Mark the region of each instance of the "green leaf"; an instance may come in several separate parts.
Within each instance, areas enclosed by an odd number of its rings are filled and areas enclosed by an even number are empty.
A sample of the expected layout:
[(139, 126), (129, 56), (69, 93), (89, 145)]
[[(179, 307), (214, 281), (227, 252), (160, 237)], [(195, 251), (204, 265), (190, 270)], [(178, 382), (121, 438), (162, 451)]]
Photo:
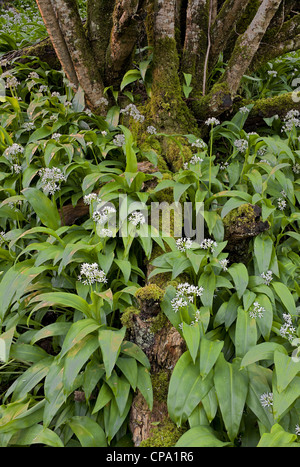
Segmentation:
[(140, 391), (144, 397), (147, 403), (150, 410), (154, 409), (153, 408), (153, 392), (151, 378), (150, 373), (148, 369), (140, 365), (138, 365), (138, 373), (137, 386)]
[(76, 344), (67, 352), (64, 365), (63, 381), (64, 387), (66, 392), (71, 392), (75, 381), (76, 377), (83, 366), (91, 356), (98, 348), (99, 345), (97, 337), (90, 334), (88, 334)]
[[(95, 320), (91, 319), (83, 319), (79, 320), (72, 324), (64, 340), (60, 354), (61, 359), (72, 347), (80, 342), (84, 338), (89, 334), (93, 333), (95, 331), (101, 327)], [(59, 324), (61, 323), (56, 323)]]
[(273, 247), (273, 240), (269, 237), (265, 238), (259, 235), (254, 238), (254, 252), (255, 260), (257, 264), (259, 273), (266, 273), (269, 269), (270, 264), (272, 255)]
[(96, 413), (102, 409), (114, 396), (112, 391), (108, 385), (104, 382), (102, 385), (97, 397), (95, 405), (93, 409), (93, 414)]
[(110, 443), (111, 439), (115, 436), (124, 422), (127, 416), (132, 404), (132, 399), (133, 397), (131, 393), (127, 401), (126, 407), (122, 415), (120, 415), (117, 403), (113, 398), (110, 403), (104, 408), (105, 430), (107, 437), (108, 442)]
[(98, 336), (99, 344), (102, 352), (104, 365), (105, 366), (106, 376), (107, 380), (111, 375), (111, 373), (114, 367), (120, 352), (122, 343), (124, 339), (126, 331), (126, 326), (118, 330), (99, 329)]
[(128, 85), (135, 81), (139, 80), (141, 77), (142, 76), (140, 71), (138, 70), (129, 70), (124, 76), (121, 83), (120, 87), (121, 91)]
[(256, 345), (257, 339), (257, 331), (256, 320), (250, 317), (249, 312), (245, 311), (242, 307), (239, 307), (237, 317), (235, 332), (235, 340), (236, 356), (242, 358), (248, 351), (250, 349)]
[(292, 381), (297, 374), (300, 373), (300, 362), (295, 360), (287, 355), (275, 349), (274, 356), (274, 361), (277, 379), (277, 389), (279, 393), (286, 389), (287, 387)]
[(295, 402), (299, 400), (300, 394), (300, 376), (295, 376), (292, 380), (287, 386), (286, 388), (279, 393), (277, 389), (277, 379), (276, 372), (273, 376), (273, 412), (275, 421), (279, 422), (284, 416)]
[(241, 369), (249, 365), (258, 361), (267, 360), (273, 360), (275, 350), (286, 353), (286, 352), (283, 346), (275, 342), (263, 342), (250, 349), (243, 358), (241, 362)]
[(37, 424), (19, 431), (11, 438), (9, 444), (13, 445), (22, 446), (26, 446), (30, 447), (31, 445), (36, 444), (46, 445), (52, 447), (64, 447), (63, 443), (57, 434), (53, 431), (39, 424)]
[(41, 302), (34, 308), (40, 308), (48, 306), (59, 305), (73, 308), (82, 312), (85, 316), (90, 317), (90, 308), (88, 304), (85, 300), (78, 296), (74, 294), (65, 292), (51, 292), (47, 293), (44, 293), (37, 296), (32, 299), (30, 303)]
[(5, 332), (0, 335), (0, 362), (4, 362), (4, 363), (8, 362), (9, 358), (10, 349), (14, 335), (15, 330), (15, 326), (13, 326)]
[(270, 433), (264, 433), (261, 438), (257, 446), (258, 447), (285, 447), (300, 446), (292, 442), (297, 439), (297, 435), (286, 432), (279, 424), (275, 424), (272, 428)]
[(121, 351), (124, 355), (132, 357), (139, 362), (145, 367), (149, 370), (150, 370), (150, 363), (146, 355), (137, 345), (133, 343), (128, 341), (124, 341), (121, 345)]
[(233, 265), (228, 268), (228, 272), (231, 276), (234, 282), (238, 297), (238, 298), (242, 298), (243, 294), (245, 291), (247, 287), (249, 280), (248, 272), (246, 266), (242, 263), (234, 263)]
[(125, 376), (134, 390), (136, 390), (137, 385), (138, 371), (138, 367), (137, 362), (134, 358), (120, 357), (116, 360), (116, 364)]
[(208, 339), (204, 337), (201, 337), (200, 346), (200, 374), (204, 380), (205, 379), (213, 367), (217, 360), (222, 349), (224, 345), (224, 341), (213, 341)]
[(197, 426), (190, 429), (183, 434), (176, 443), (175, 447), (185, 448), (196, 447), (222, 447), (232, 444), (229, 442), (223, 442), (218, 439), (216, 433), (208, 426)]
[(133, 138), (132, 134), (129, 129), (122, 125), (119, 125), (124, 134), (125, 138), (125, 145), (126, 165), (125, 172), (130, 173), (136, 173), (137, 171), (137, 161), (136, 154), (133, 148)]
[(71, 323), (63, 322), (55, 322), (36, 331), (30, 343), (32, 345), (38, 341), (42, 339), (43, 339), (55, 336), (61, 336), (66, 335), (71, 326)]
[(167, 401), (169, 415), (174, 422), (179, 426), (186, 421), (200, 401), (206, 395), (213, 385), (212, 378), (208, 377), (203, 381), (199, 372), (199, 362), (193, 363), (192, 359), (189, 352), (185, 352), (178, 360), (171, 376)]
[(247, 397), (246, 402), (247, 406), (249, 407), (263, 426), (270, 430), (274, 422), (273, 412), (269, 410), (262, 406), (260, 398), (262, 394), (270, 392), (270, 388), (272, 376), (272, 371), (255, 363), (248, 365), (247, 369), (249, 380), (249, 384)]
[(99, 424), (94, 420), (87, 416), (73, 416), (68, 423), (68, 424), (79, 440), (82, 447), (105, 447), (107, 446), (105, 433)]
[(188, 325), (187, 323), (183, 322), (182, 333), (187, 345), (189, 351), (193, 361), (195, 364), (195, 362), (198, 352), (200, 340), (200, 329), (198, 323), (196, 323), (193, 325)]
[(287, 286), (283, 283), (279, 282), (273, 282), (272, 280), (271, 285), (280, 299), (282, 303), (290, 314), (292, 315), (296, 315), (297, 313), (296, 311), (296, 307), (294, 299), (290, 291)]
[(215, 387), (224, 423), (230, 440), (233, 441), (238, 435), (243, 412), (248, 390), (248, 380), (247, 373), (240, 371), (240, 365), (238, 361), (230, 363), (225, 360), (223, 353), (221, 353), (215, 366), (214, 379)]
[(54, 230), (56, 230), (60, 227), (61, 223), (60, 217), (57, 209), (48, 197), (42, 192), (36, 188), (24, 188), (22, 192), (27, 201), (30, 203), (33, 209), (44, 225)]

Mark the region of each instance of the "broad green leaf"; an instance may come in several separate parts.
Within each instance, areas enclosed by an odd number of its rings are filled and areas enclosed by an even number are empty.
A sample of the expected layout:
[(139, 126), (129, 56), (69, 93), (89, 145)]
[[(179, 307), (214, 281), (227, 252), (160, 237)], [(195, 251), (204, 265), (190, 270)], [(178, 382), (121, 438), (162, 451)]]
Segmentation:
[(183, 434), (177, 442), (175, 446), (180, 448), (199, 447), (222, 447), (227, 446), (231, 444), (230, 442), (224, 442), (218, 439), (217, 434), (208, 426), (197, 426), (190, 429)]
[(60, 216), (56, 207), (46, 195), (41, 191), (36, 188), (24, 188), (22, 192), (27, 201), (30, 203), (33, 209), (44, 225), (54, 230), (56, 230), (60, 227), (61, 223)]
[(286, 389), (287, 387), (299, 372), (300, 375), (300, 362), (295, 360), (287, 355), (275, 349), (274, 356), (274, 361), (277, 379), (277, 389), (279, 393)]
[(215, 274), (212, 270), (211, 272), (204, 272), (200, 277), (198, 285), (202, 286), (204, 290), (202, 296), (201, 295), (201, 300), (204, 306), (212, 307), (213, 299), (214, 293), (215, 295), (216, 283), (216, 278)]
[(103, 408), (114, 396), (112, 391), (108, 385), (104, 381), (103, 383), (97, 397), (95, 405), (93, 409), (93, 414), (97, 412)]
[(259, 273), (266, 273), (269, 269), (272, 255), (273, 247), (273, 240), (269, 237), (264, 237), (259, 235), (254, 238), (254, 252), (255, 260), (257, 264)]
[(265, 340), (268, 341), (270, 337), (272, 327), (273, 319), (273, 307), (269, 297), (264, 294), (258, 294), (257, 296), (257, 300), (260, 305), (264, 308), (263, 315), (262, 317), (257, 319), (257, 324), (260, 331)]
[(141, 76), (141, 71), (137, 70), (131, 70), (127, 71), (122, 80), (120, 87), (121, 91), (129, 84), (130, 84), (140, 79), (142, 75)]
[(266, 408), (262, 406), (260, 398), (262, 394), (270, 392), (270, 388), (272, 376), (272, 371), (257, 364), (254, 363), (247, 366), (247, 370), (249, 378), (249, 384), (247, 397), (246, 402), (247, 406), (250, 408), (257, 418), (267, 429), (270, 429), (274, 422), (273, 414), (271, 410), (266, 410)]
[(228, 268), (228, 272), (231, 276), (234, 282), (235, 287), (237, 292), (238, 298), (241, 298), (247, 287), (249, 280), (248, 272), (246, 266), (242, 263), (234, 263), (233, 265)]
[(179, 426), (186, 421), (202, 398), (206, 395), (213, 385), (212, 378), (208, 377), (203, 381), (199, 371), (199, 363), (198, 361), (194, 364), (190, 355), (189, 352), (185, 352), (180, 358), (176, 364), (171, 376), (167, 401), (169, 414), (172, 420)]
[(126, 163), (126, 167), (125, 172), (133, 174), (137, 172), (137, 159), (136, 154), (133, 148), (133, 138), (132, 134), (129, 129), (122, 125), (119, 125), (124, 134), (125, 138), (125, 147)]
[(121, 345), (124, 339), (126, 331), (126, 327), (124, 327), (119, 330), (100, 329), (98, 333), (98, 337), (99, 343), (102, 353), (106, 374), (107, 379), (110, 377), (121, 349)]
[(102, 378), (105, 373), (104, 365), (99, 363), (99, 362), (96, 357), (95, 359), (91, 359), (88, 364), (87, 364), (84, 372), (83, 385), (83, 389), (85, 396), (86, 400), (89, 400), (91, 396), (92, 392), (95, 388), (97, 384)]
[(0, 362), (4, 362), (6, 363), (9, 359), (10, 348), (12, 343), (13, 338), (15, 331), (15, 326), (13, 326), (5, 332), (1, 334), (0, 335)]
[(210, 372), (217, 360), (222, 349), (224, 345), (224, 341), (213, 341), (208, 339), (203, 336), (200, 342), (200, 364), (199, 366), (200, 370), (200, 374), (204, 380)]
[(273, 412), (275, 421), (279, 422), (288, 411), (288, 410), (300, 397), (300, 376), (295, 376), (286, 388), (279, 393), (277, 390), (277, 383), (276, 372), (273, 375)]
[(99, 345), (97, 337), (90, 334), (88, 334), (76, 344), (67, 352), (66, 357), (64, 361), (64, 368), (63, 381), (66, 392), (70, 392), (72, 390), (76, 377), (83, 366), (91, 356), (98, 348)]
[(94, 420), (87, 416), (73, 416), (68, 423), (70, 427), (80, 441), (82, 447), (105, 447), (107, 446), (105, 433), (99, 424)]
[(44, 410), (43, 419), (43, 423), (46, 428), (49, 425), (53, 417), (65, 401), (68, 395), (64, 393), (63, 378), (63, 370), (64, 372), (63, 362), (60, 362), (56, 359), (51, 366), (48, 373), (45, 378), (44, 389), (46, 401)]
[(290, 314), (292, 315), (296, 315), (296, 307), (294, 299), (290, 291), (286, 285), (284, 283), (280, 282), (273, 282), (272, 280), (271, 285), (280, 299), (282, 303)]
[(271, 429), (271, 433), (264, 433), (261, 438), (257, 446), (258, 447), (285, 447), (300, 446), (293, 442), (297, 440), (297, 435), (286, 432), (280, 424), (275, 424)]
[(31, 340), (31, 345), (42, 339), (43, 339), (55, 336), (61, 336), (66, 335), (71, 326), (71, 323), (63, 322), (56, 322), (42, 328), (42, 329), (38, 330), (35, 332), (33, 337)]
[(126, 407), (122, 415), (120, 415), (118, 407), (115, 399), (112, 399), (110, 403), (104, 408), (105, 430), (107, 436), (108, 444), (119, 430), (126, 418), (131, 407), (132, 401), (132, 394), (130, 394), (127, 402)]
[(283, 346), (275, 342), (265, 342), (258, 344), (250, 349), (243, 358), (241, 362), (241, 369), (252, 363), (259, 361), (268, 360), (272, 360), (274, 357), (274, 351), (277, 350), (281, 352), (286, 353), (286, 352)]
[(10, 439), (10, 444), (20, 446), (26, 446), (30, 447), (31, 445), (36, 444), (46, 445), (52, 447), (64, 447), (63, 443), (57, 434), (53, 431), (39, 424), (37, 424), (19, 431)]
[(150, 363), (146, 355), (137, 345), (133, 343), (128, 341), (123, 341), (121, 347), (121, 351), (124, 355), (132, 357), (139, 362), (145, 367), (149, 370), (150, 370)]
[(237, 317), (235, 332), (235, 340), (236, 356), (242, 358), (247, 353), (249, 349), (256, 345), (257, 339), (257, 331), (256, 320), (250, 317), (249, 312), (245, 311), (242, 307), (239, 307)]
[(221, 353), (215, 366), (214, 379), (215, 387), (218, 400), (224, 423), (230, 440), (233, 441), (238, 435), (248, 390), (248, 381), (247, 372), (241, 371), (239, 361), (235, 361), (232, 363), (227, 362), (224, 357), (223, 353)]
[(125, 376), (134, 390), (136, 389), (137, 385), (138, 372), (138, 368), (137, 361), (133, 358), (121, 357), (121, 356), (117, 359), (116, 364)]
[(153, 408), (153, 392), (151, 379), (150, 374), (148, 369), (140, 365), (138, 365), (138, 373), (137, 386), (140, 391), (144, 397), (148, 405), (150, 410), (154, 409)]
[(193, 361), (195, 363), (196, 358), (198, 354), (199, 345), (200, 341), (200, 329), (198, 323), (196, 323), (193, 325), (188, 325), (187, 323), (183, 322), (182, 333), (187, 345), (189, 351)]
[(38, 295), (31, 300), (31, 303), (40, 302), (36, 308), (46, 307), (55, 305), (59, 305), (73, 308), (82, 312), (85, 316), (90, 317), (90, 308), (88, 304), (85, 300), (78, 296), (74, 294), (65, 292), (49, 292)]
[(77, 344), (85, 337), (100, 328), (100, 326), (95, 320), (91, 319), (83, 319), (77, 321), (71, 325), (64, 340), (60, 354), (60, 358), (64, 356), (73, 346)]

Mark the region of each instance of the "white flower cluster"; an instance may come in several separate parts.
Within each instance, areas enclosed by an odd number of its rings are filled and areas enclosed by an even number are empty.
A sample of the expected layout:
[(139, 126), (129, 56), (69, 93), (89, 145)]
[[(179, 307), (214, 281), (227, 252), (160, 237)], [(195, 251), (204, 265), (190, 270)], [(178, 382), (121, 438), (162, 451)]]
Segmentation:
[(189, 162), (185, 162), (183, 165), (184, 170), (185, 169), (188, 169), (189, 164), (195, 165), (199, 163), (203, 162), (203, 159), (200, 157), (196, 155), (193, 155), (191, 159), (190, 158)]
[(133, 225), (137, 227), (139, 225), (145, 224), (146, 220), (144, 215), (140, 212), (136, 211), (133, 211), (129, 218), (129, 222)]
[(247, 151), (248, 147), (248, 141), (244, 139), (239, 139), (235, 141), (234, 140), (234, 144), (238, 151), (238, 152), (245, 153)]
[(269, 407), (273, 406), (273, 393), (271, 392), (265, 392), (267, 393), (263, 393), (260, 397), (260, 401), (262, 406), (265, 407)]
[(239, 111), (244, 114), (246, 114), (250, 112), (250, 110), (245, 106), (244, 106), (240, 108)]
[(113, 145), (114, 144), (119, 147), (122, 147), (125, 142), (125, 136), (122, 134), (118, 134), (114, 137), (113, 141)]
[(56, 132), (57, 133), (53, 133), (51, 137), (53, 139), (57, 141), (59, 140), (62, 135), (61, 134)]
[(104, 208), (95, 211), (92, 216), (93, 220), (98, 224), (102, 225), (106, 223), (109, 219), (109, 215), (115, 213), (116, 213), (116, 209), (112, 206), (105, 206)]
[(189, 238), (180, 238), (176, 240), (176, 245), (179, 251), (184, 252), (188, 249), (190, 249), (191, 248), (193, 243), (191, 239)]
[(295, 334), (296, 330), (294, 326), (293, 326), (291, 314), (287, 313), (282, 315), (285, 322), (286, 323), (282, 325), (279, 332), (282, 337), (286, 338), (290, 341), (291, 341), (295, 338)]
[(282, 128), (282, 131), (291, 131), (295, 126), (295, 128), (300, 127), (300, 120), (299, 115), (300, 117), (300, 113), (298, 110), (294, 109), (291, 109), (286, 115), (284, 119), (284, 124)]
[(201, 297), (203, 294), (204, 289), (202, 287), (191, 285), (190, 284), (186, 282), (178, 285), (175, 297), (171, 300), (171, 305), (175, 313), (179, 311), (180, 309), (181, 308), (186, 307), (189, 303), (193, 303), (195, 298), (197, 297)]
[(267, 285), (269, 285), (273, 278), (273, 272), (270, 270), (269, 270), (265, 273), (261, 273), (261, 277), (264, 279), (264, 283)]
[(222, 259), (218, 261), (220, 262), (219, 263), (222, 267), (223, 271), (227, 271), (228, 270), (227, 265), (228, 267), (229, 260), (227, 259)]
[(24, 148), (20, 145), (16, 143), (15, 143), (10, 146), (4, 151), (4, 156), (9, 160), (15, 160), (17, 155), (20, 154), (22, 154), (24, 152)]
[(22, 172), (22, 168), (21, 166), (17, 164), (13, 164), (12, 167), (13, 172), (17, 174), (21, 173)]
[(269, 76), (274, 77), (276, 77), (278, 73), (277, 72), (276, 70), (268, 70), (267, 72)]
[[(199, 321), (200, 317), (200, 310), (196, 310), (195, 316), (194, 320), (191, 321), (190, 326), (193, 326)], [(183, 328), (183, 323), (181, 323), (177, 326), (182, 330)]]
[(103, 230), (102, 228), (99, 234), (102, 237), (113, 237), (114, 235), (112, 230), (104, 228)]
[(147, 132), (150, 134), (156, 134), (157, 132), (156, 128), (153, 126), (151, 125), (147, 127)]
[(61, 182), (66, 181), (66, 178), (60, 169), (56, 167), (52, 167), (54, 168), (44, 168), (38, 171), (41, 178), (41, 183), (43, 191), (47, 194), (52, 194), (52, 196), (55, 192), (60, 190), (60, 186)]
[(222, 170), (222, 171), (227, 169), (229, 165), (229, 163), (227, 162), (221, 162), (220, 165), (220, 170)]
[(298, 424), (296, 424), (295, 429), (295, 433), (296, 435), (300, 435), (300, 425)]
[(212, 118), (208, 118), (205, 122), (205, 124), (209, 126), (210, 125), (219, 125), (220, 123), (220, 121), (214, 117), (210, 117)]
[(136, 121), (141, 123), (143, 122), (145, 118), (140, 112), (135, 105), (131, 103), (131, 104), (128, 105), (123, 109), (119, 112), (130, 116)]
[(26, 131), (30, 131), (35, 129), (36, 128), (34, 123), (32, 122), (25, 122), (22, 126)]
[(278, 198), (277, 202), (278, 208), (279, 210), (283, 211), (286, 207), (287, 204), (285, 200), (281, 198)]
[(85, 285), (91, 285), (96, 282), (101, 283), (105, 283), (107, 282), (106, 275), (103, 270), (99, 270), (98, 264), (96, 263), (83, 263), (81, 266), (80, 274), (77, 279)]
[(93, 202), (92, 201), (98, 200), (97, 199), (98, 197), (96, 193), (91, 193), (87, 195), (84, 195), (83, 199), (84, 203), (84, 204), (89, 205)]
[(200, 248), (205, 249), (210, 249), (212, 253), (213, 251), (214, 253), (214, 249), (218, 246), (216, 242), (211, 239), (205, 239), (201, 242), (200, 247)]
[(196, 147), (200, 149), (205, 149), (206, 145), (205, 143), (202, 139), (198, 139), (190, 145), (193, 147)]
[(300, 164), (298, 163), (296, 163), (293, 167), (292, 169), (295, 174), (300, 174)]
[(13, 88), (17, 87), (20, 83), (17, 79), (16, 77), (12, 76), (7, 76), (6, 79), (5, 87), (8, 88)]
[(262, 318), (265, 311), (264, 307), (260, 306), (260, 305), (257, 301), (253, 303), (253, 307), (249, 312), (250, 317), (255, 319), (258, 318)]

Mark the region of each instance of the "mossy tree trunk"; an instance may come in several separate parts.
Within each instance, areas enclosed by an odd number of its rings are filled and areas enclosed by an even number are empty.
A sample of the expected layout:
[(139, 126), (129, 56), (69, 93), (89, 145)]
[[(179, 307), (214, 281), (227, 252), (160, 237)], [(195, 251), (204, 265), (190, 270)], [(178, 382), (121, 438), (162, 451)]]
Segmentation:
[[(150, 46), (153, 53), (151, 93), (147, 97), (143, 94), (144, 127), (135, 129), (138, 138), (145, 133), (145, 125), (154, 125), (159, 132), (167, 134), (201, 134), (207, 118), (220, 115), (233, 109), (243, 75), (249, 70), (256, 69), (266, 61), (284, 52), (299, 49), (300, 5), (296, 0), (87, 0), (87, 20), (84, 26), (79, 15), (76, 0), (36, 0), (41, 12), (60, 63), (75, 87), (81, 86), (85, 93), (88, 107), (101, 114), (105, 86), (113, 86), (118, 91), (124, 73), (134, 66), (133, 60), (135, 49)], [(140, 346), (149, 357), (154, 386), (154, 404), (151, 412), (141, 394), (137, 394), (132, 407), (130, 422), (135, 445), (159, 445), (157, 437), (149, 431), (156, 425), (161, 429), (165, 427), (166, 435), (162, 445), (171, 445), (179, 434), (170, 424), (167, 411), (166, 397), (170, 373), (184, 349), (184, 342), (177, 331), (166, 322), (160, 310), (160, 302), (166, 283), (154, 284), (147, 281), (137, 296), (139, 309), (130, 309), (123, 316), (124, 323), (128, 328), (129, 338)], [(279, 114), (292, 108), (300, 108), (300, 103), (287, 94), (276, 98), (257, 101), (252, 111), (254, 118)], [(175, 172), (183, 165), (182, 151), (189, 151), (188, 147), (180, 151), (177, 145), (168, 138), (162, 138), (161, 145), (165, 167)], [(227, 65), (225, 72), (218, 80), (208, 80), (221, 53), (226, 57)], [(192, 89), (188, 97), (183, 94), (184, 73), (192, 75)], [(74, 219), (73, 207), (65, 218)], [(84, 213), (86, 208), (82, 203), (81, 208)]]

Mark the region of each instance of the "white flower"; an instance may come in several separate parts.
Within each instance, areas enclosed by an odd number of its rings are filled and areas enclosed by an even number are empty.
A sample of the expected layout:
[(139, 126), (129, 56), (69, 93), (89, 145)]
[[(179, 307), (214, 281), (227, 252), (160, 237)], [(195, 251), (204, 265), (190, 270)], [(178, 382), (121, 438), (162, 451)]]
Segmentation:
[(125, 142), (125, 136), (123, 134), (119, 134), (115, 136), (113, 140), (113, 144), (115, 144), (117, 146), (122, 147)]
[(263, 316), (263, 312), (265, 311), (264, 307), (260, 306), (260, 305), (257, 301), (253, 303), (253, 307), (249, 312), (250, 317), (255, 319), (258, 318), (262, 318)]
[(55, 91), (51, 93), (51, 97), (60, 97), (60, 93)]
[(298, 110), (294, 109), (291, 109), (286, 115), (284, 119), (284, 124), (282, 128), (282, 131), (291, 131), (295, 126), (295, 128), (300, 127), (300, 118), (299, 120), (300, 113)]
[(85, 114), (91, 117), (92, 115), (92, 111), (91, 110), (87, 108), (87, 109), (84, 110)]
[(179, 251), (184, 252), (188, 249), (190, 249), (191, 248), (193, 243), (190, 238), (181, 238), (176, 240), (176, 245)]
[(135, 121), (143, 123), (141, 122), (143, 122), (145, 118), (140, 112), (135, 105), (131, 103), (132, 104), (127, 105), (126, 108), (123, 109), (119, 112), (132, 117)]
[(150, 125), (150, 126), (147, 127), (147, 132), (150, 134), (156, 134), (157, 132), (156, 128), (155, 127)]
[(59, 133), (53, 133), (51, 137), (53, 139), (57, 141), (59, 140), (62, 135)]
[(140, 225), (145, 224), (146, 220), (143, 214), (137, 211), (134, 211), (129, 218), (129, 222), (133, 225), (136, 226)]
[(22, 168), (21, 166), (17, 164), (13, 164), (12, 166), (13, 170), (16, 174), (18, 174), (22, 172)]
[(46, 85), (41, 85), (39, 88), (39, 92), (43, 93), (44, 92), (48, 90), (48, 86)]
[(223, 271), (227, 271), (228, 270), (227, 266), (229, 262), (229, 260), (227, 259), (222, 259), (218, 261), (220, 262), (219, 263), (222, 267)]
[(60, 186), (61, 182), (66, 181), (66, 177), (65, 177), (60, 169), (56, 167), (52, 167), (54, 168), (44, 168), (40, 170), (39, 169), (39, 174), (41, 177), (41, 183), (43, 191), (47, 194), (54, 194), (55, 192), (60, 190)]
[(80, 275), (78, 276), (78, 280), (82, 282), (83, 284), (87, 285), (91, 285), (96, 282), (101, 283), (106, 283), (107, 281), (106, 276), (103, 270), (99, 270), (98, 264), (96, 263), (88, 264), (90, 263), (83, 263), (81, 266)]
[(209, 118), (205, 121), (205, 124), (209, 126), (210, 125), (219, 125), (220, 123), (221, 122), (217, 119), (213, 117)]
[(270, 270), (269, 270), (265, 273), (261, 273), (261, 277), (264, 279), (264, 283), (267, 285), (269, 285), (273, 278), (273, 272)]
[(229, 163), (227, 162), (223, 162), (225, 163), (221, 162), (220, 165), (220, 170), (226, 170), (229, 165)]
[(300, 425), (298, 424), (296, 424), (295, 429), (295, 433), (296, 435), (300, 435)]
[(32, 71), (34, 72), (30, 72), (28, 76), (28, 79), (39, 79), (39, 76), (36, 72)]
[(26, 122), (23, 124), (23, 128), (27, 131), (30, 131), (35, 129), (36, 128), (33, 122)]
[(212, 253), (213, 251), (214, 253), (214, 249), (218, 246), (216, 242), (211, 239), (205, 239), (201, 242), (200, 247), (200, 248), (205, 249), (210, 249)]
[(286, 313), (287, 314), (283, 314), (283, 318), (285, 322), (286, 323), (282, 325), (279, 331), (280, 335), (285, 338), (286, 338), (290, 341), (292, 341), (295, 337), (296, 330), (292, 322), (292, 318), (290, 314)]
[(113, 237), (113, 231), (109, 229), (102, 229), (100, 232), (100, 236), (103, 237)]
[(286, 207), (287, 204), (285, 200), (281, 198), (278, 198), (277, 202), (278, 208), (278, 209), (283, 211)]
[(103, 130), (105, 131), (101, 131), (102, 136), (106, 136), (107, 135), (107, 131)]
[(6, 148), (4, 152), (4, 156), (9, 160), (11, 161), (16, 160), (18, 159), (18, 155), (23, 153), (24, 152), (24, 148), (20, 145), (16, 143), (13, 143), (12, 145)]
[(293, 167), (292, 169), (295, 174), (299, 174), (300, 172), (300, 164), (298, 163), (296, 163)]
[[(204, 291), (203, 287), (194, 286), (187, 283), (182, 283), (178, 285), (175, 297), (171, 301), (171, 305), (175, 313), (182, 308), (188, 306), (189, 303), (193, 303), (195, 298), (202, 296)], [(199, 312), (197, 316), (199, 318)]]
[(276, 70), (268, 70), (267, 73), (271, 76), (276, 77), (278, 73), (277, 72)]
[(248, 141), (244, 139), (241, 139), (234, 141), (234, 144), (238, 151), (239, 152), (243, 153), (247, 151), (248, 147)]
[(263, 393), (260, 397), (260, 401), (262, 406), (265, 407), (271, 407), (273, 404), (273, 393), (271, 392), (265, 392), (267, 393)]
[(202, 149), (204, 149), (206, 146), (205, 142), (201, 139), (197, 139), (196, 141), (191, 144), (191, 146), (196, 147)]
[(6, 82), (5, 87), (8, 88), (16, 87), (20, 84), (16, 77), (12, 76), (8, 76), (6, 79)]
[(101, 209), (94, 212), (92, 216), (93, 220), (98, 224), (102, 225), (106, 223), (109, 219), (109, 215), (116, 212), (116, 209), (112, 206), (105, 206), (105, 207)]
[(250, 112), (250, 108), (249, 110), (246, 106), (244, 106), (240, 108), (239, 111), (244, 114), (249, 113)]
[(97, 199), (97, 194), (95, 193), (91, 193), (87, 195), (84, 195), (83, 199), (84, 203), (84, 204), (89, 205), (91, 204), (91, 202)]

